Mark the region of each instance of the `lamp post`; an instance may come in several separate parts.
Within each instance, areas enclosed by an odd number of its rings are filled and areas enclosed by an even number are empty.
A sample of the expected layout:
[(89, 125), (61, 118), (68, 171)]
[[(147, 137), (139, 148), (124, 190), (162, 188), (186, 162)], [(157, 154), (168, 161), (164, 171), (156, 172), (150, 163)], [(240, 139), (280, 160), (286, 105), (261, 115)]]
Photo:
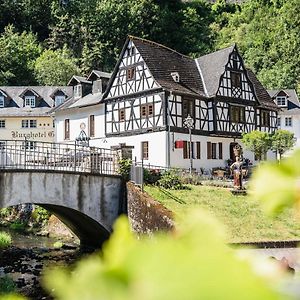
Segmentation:
[(190, 174), (192, 173), (193, 165), (192, 148), (192, 130), (194, 127), (194, 121), (192, 117), (188, 114), (188, 115), (184, 120), (184, 124), (183, 122), (184, 127), (188, 128), (189, 132), (190, 145), (189, 147), (190, 165)]

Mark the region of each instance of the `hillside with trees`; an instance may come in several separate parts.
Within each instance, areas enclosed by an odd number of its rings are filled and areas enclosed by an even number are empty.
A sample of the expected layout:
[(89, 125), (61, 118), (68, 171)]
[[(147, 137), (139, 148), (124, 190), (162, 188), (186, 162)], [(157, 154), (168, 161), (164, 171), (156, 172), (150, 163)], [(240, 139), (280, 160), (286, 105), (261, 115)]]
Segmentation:
[(294, 88), (299, 84), (299, 57), (300, 43), (297, 38), (300, 30), (299, 19), (300, 3), (296, 0), (287, 1), (281, 0), (249, 0), (241, 4), (228, 3), (224, 0), (220, 0), (215, 3), (203, 0), (182, 1), (178, 0), (40, 0), (33, 1), (23, 0), (14, 1), (2, 0), (0, 4), (0, 85), (65, 84), (74, 73), (88, 74), (93, 68), (111, 72), (128, 34), (156, 41), (193, 57), (197, 57), (233, 43), (237, 44), (247, 63), (268, 88)]

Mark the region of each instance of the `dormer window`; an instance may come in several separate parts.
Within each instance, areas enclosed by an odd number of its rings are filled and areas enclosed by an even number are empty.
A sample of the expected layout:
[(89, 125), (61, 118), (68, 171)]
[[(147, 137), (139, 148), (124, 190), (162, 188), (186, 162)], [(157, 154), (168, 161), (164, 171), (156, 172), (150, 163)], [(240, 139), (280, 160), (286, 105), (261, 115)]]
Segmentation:
[(33, 108), (35, 107), (36, 97), (32, 95), (28, 96), (25, 96), (25, 107), (29, 107)]
[(75, 86), (74, 87), (74, 98), (80, 98), (82, 95), (82, 86), (83, 85), (79, 84)]
[(174, 81), (175, 82), (179, 83), (180, 81), (180, 77), (178, 72), (172, 72), (171, 75)]
[(287, 105), (286, 97), (284, 96), (277, 96), (276, 99), (277, 105), (281, 107), (283, 107)]
[(65, 95), (56, 95), (55, 98), (55, 106), (59, 106), (61, 104), (65, 101)]
[(5, 105), (5, 100), (3, 95), (0, 95), (0, 108), (3, 108)]
[(93, 85), (92, 90), (93, 94), (97, 93), (101, 93), (102, 91), (102, 80), (100, 79), (93, 81)]

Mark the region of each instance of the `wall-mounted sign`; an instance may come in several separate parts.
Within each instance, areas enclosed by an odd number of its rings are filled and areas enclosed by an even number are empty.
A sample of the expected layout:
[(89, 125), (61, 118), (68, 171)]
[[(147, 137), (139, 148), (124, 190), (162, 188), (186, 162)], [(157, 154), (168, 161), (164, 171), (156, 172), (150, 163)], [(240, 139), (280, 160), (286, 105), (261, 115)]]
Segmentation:
[(30, 140), (48, 139), (50, 138), (51, 140), (54, 136), (54, 131), (45, 131), (35, 132), (31, 131), (27, 132), (11, 131), (11, 135), (12, 139), (26, 139)]

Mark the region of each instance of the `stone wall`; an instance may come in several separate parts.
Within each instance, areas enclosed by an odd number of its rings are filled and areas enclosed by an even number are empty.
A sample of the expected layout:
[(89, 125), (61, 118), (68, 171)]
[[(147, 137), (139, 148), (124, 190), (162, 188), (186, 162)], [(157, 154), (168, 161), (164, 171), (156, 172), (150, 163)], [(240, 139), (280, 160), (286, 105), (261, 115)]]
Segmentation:
[(167, 209), (160, 203), (155, 200), (146, 193), (143, 193), (140, 188), (129, 182), (127, 185), (127, 187), (128, 216), (132, 227), (135, 232), (140, 233), (151, 233), (157, 231), (169, 231), (174, 229), (173, 215), (171, 211)]

